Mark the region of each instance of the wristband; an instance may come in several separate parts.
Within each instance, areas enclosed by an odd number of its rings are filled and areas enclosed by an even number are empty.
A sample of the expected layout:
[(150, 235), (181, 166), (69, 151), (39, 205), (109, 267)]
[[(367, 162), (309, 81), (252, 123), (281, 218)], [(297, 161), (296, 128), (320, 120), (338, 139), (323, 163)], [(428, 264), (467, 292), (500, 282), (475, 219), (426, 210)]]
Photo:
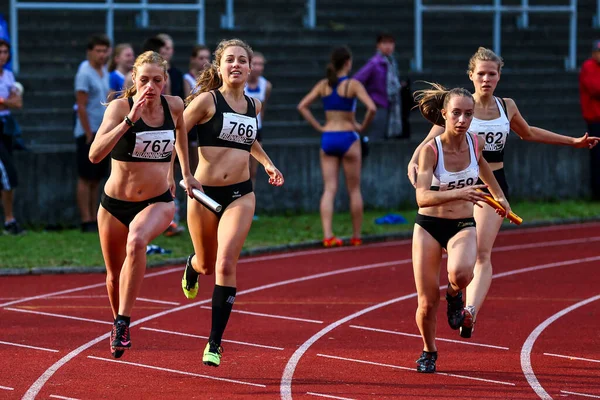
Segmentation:
[(127, 125), (134, 128), (135, 124), (134, 122), (130, 120), (128, 116), (125, 116), (124, 120)]

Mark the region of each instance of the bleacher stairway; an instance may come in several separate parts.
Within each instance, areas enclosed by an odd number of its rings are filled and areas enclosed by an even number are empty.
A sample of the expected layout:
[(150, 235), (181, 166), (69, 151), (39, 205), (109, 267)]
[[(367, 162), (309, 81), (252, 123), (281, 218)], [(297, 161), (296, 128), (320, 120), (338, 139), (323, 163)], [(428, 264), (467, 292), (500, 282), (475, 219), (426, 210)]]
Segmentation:
[[(319, 138), (295, 111), (298, 101), (323, 75), (331, 47), (347, 43), (353, 51), (355, 72), (373, 53), (376, 33), (383, 30), (392, 32), (397, 37), (397, 53), (402, 75), (412, 80), (414, 89), (422, 87), (421, 80), (438, 82), (448, 86), (472, 87), (465, 73), (469, 56), (480, 46), (492, 47), (492, 14), (431, 13), (424, 15), (423, 54), (424, 73), (411, 72), (411, 61), (414, 56), (414, 3), (410, 0), (379, 0), (373, 3), (362, 0), (317, 0), (317, 28), (311, 31), (302, 27), (306, 3), (302, 0), (235, 0), (236, 29), (231, 31), (220, 29), (220, 19), (225, 7), (223, 0), (206, 0), (206, 43), (212, 47), (222, 38), (239, 37), (248, 41), (253, 48), (264, 53), (268, 61), (266, 75), (274, 87), (265, 125), (265, 140)], [(73, 119), (73, 79), (78, 65), (85, 58), (85, 45), (89, 35), (104, 30), (105, 16), (103, 12), (61, 11), (19, 11), (19, 19), (21, 73), (18, 77), (25, 87), (25, 108), (16, 114), (27, 142), (32, 145), (71, 144)], [(564, 14), (530, 14), (530, 28), (517, 29), (515, 13), (502, 18), (502, 53), (506, 64), (497, 94), (515, 98), (522, 113), (530, 124), (572, 135), (581, 135), (585, 127), (580, 115), (577, 72), (565, 72), (564, 64), (568, 51), (568, 16)], [(115, 43), (131, 42), (138, 51), (145, 37), (160, 32), (172, 34), (176, 45), (175, 65), (186, 70), (189, 51), (196, 41), (195, 14), (182, 12), (150, 12), (150, 28), (144, 30), (136, 25), (137, 12), (116, 11), (115, 16)], [(592, 17), (596, 12), (594, 0), (584, 0), (579, 2), (577, 65), (589, 56), (591, 41), (600, 35), (592, 26)], [(420, 140), (430, 128), (415, 111), (411, 117), (414, 140)], [(481, 4), (480, 0), (429, 0), (426, 4)], [(566, 4), (567, 0), (529, 0), (531, 5)], [(322, 116), (321, 105), (314, 105), (315, 114)]]

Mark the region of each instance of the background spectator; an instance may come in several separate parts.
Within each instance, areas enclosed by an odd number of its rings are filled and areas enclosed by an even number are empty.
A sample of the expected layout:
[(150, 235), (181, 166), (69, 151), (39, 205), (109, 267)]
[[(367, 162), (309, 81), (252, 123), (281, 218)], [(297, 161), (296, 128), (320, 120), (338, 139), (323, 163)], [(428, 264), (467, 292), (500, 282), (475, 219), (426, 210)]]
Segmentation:
[[(583, 117), (588, 127), (588, 132), (590, 136), (600, 137), (600, 40), (596, 40), (593, 44), (591, 57), (583, 63), (579, 76), (580, 92), (580, 100), (582, 109)], [(600, 200), (600, 146), (596, 146), (590, 150), (590, 170), (592, 198), (595, 200)]]
[(77, 195), (77, 201), (82, 223), (81, 228), (83, 232), (93, 232), (97, 231), (98, 192), (100, 181), (107, 176), (110, 159), (106, 158), (97, 164), (92, 164), (88, 157), (90, 147), (96, 133), (102, 121), (105, 109), (103, 103), (107, 102), (109, 87), (108, 71), (105, 65), (110, 44), (106, 37), (99, 35), (90, 37), (87, 47), (87, 62), (81, 65), (75, 77), (75, 92), (77, 107), (76, 122), (74, 132), (76, 143), (76, 153), (78, 172)]
[(202, 45), (197, 45), (193, 47), (189, 62), (189, 71), (183, 76), (184, 92), (185, 97), (186, 97), (193, 93), (196, 85), (196, 80), (200, 73), (211, 61), (211, 53), (209, 47)]
[(15, 78), (11, 71), (4, 69), (4, 67), (9, 60), (10, 56), (10, 45), (7, 41), (0, 39), (0, 186), (3, 210), (4, 212), (4, 232), (11, 234), (19, 234), (23, 232), (16, 220), (13, 213), (14, 197), (14, 188), (18, 185), (17, 175), (12, 156), (15, 123), (11, 115), (11, 109), (18, 109), (22, 107), (22, 98), (20, 93), (15, 84)]
[[(192, 50), (189, 62), (189, 71), (183, 76), (184, 92), (185, 97), (186, 97), (192, 94), (197, 90), (196, 85), (197, 78), (203, 69), (211, 63), (211, 53), (209, 47), (202, 45), (196, 45)], [(188, 131), (188, 139), (189, 161), (191, 172), (195, 171), (199, 161), (197, 132), (196, 125), (192, 127), (187, 127)]]
[[(385, 139), (397, 137), (403, 137), (402, 100), (400, 91), (402, 86), (409, 86), (406, 81), (402, 82), (400, 78), (397, 63), (393, 55), (395, 48), (395, 39), (390, 33), (380, 33), (377, 37), (376, 44), (377, 52), (353, 77), (362, 83), (377, 106), (376, 116), (367, 133), (371, 139)], [(408, 112), (404, 124), (408, 126)]]
[[(262, 125), (268, 100), (271, 94), (272, 84), (263, 76), (266, 60), (263, 54), (259, 52), (254, 52), (251, 65), (251, 70), (245, 89), (245, 95), (258, 99), (262, 104), (262, 111), (257, 115), (258, 125), (256, 140), (262, 144)], [(256, 178), (258, 163), (251, 155), (250, 160), (250, 177), (252, 181), (254, 189), (256, 190)]]
[(168, 34), (162, 33), (157, 35), (157, 38), (161, 39), (165, 44), (159, 49), (159, 53), (168, 63), (168, 72), (170, 84), (170, 95), (178, 96), (184, 99), (183, 80), (183, 73), (171, 63), (174, 53), (174, 43), (171, 37)]
[(109, 99), (111, 100), (117, 97), (119, 92), (123, 91), (125, 87), (125, 78), (131, 73), (135, 59), (133, 48), (129, 43), (122, 43), (115, 46), (114, 54), (110, 57), (110, 61), (108, 66), (109, 76)]

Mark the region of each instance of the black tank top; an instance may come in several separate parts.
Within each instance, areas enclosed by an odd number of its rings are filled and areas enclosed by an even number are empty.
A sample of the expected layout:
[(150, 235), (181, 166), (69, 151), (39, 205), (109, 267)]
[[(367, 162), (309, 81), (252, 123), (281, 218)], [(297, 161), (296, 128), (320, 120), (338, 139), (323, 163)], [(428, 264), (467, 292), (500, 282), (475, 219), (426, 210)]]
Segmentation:
[(198, 139), (198, 143), (200, 147), (205, 146), (233, 148), (244, 150), (250, 152), (252, 145), (256, 139), (257, 129), (257, 121), (255, 104), (248, 96), (244, 96), (247, 102), (247, 112), (244, 114), (237, 113), (230, 107), (219, 90), (215, 90), (214, 92), (210, 92), (213, 97), (215, 103), (216, 111), (212, 118), (204, 124), (197, 125)]
[[(135, 126), (129, 128), (116, 144), (111, 153), (112, 158), (119, 161), (134, 162), (170, 162), (172, 157), (175, 140), (175, 126), (171, 114), (167, 100), (161, 95), (160, 97), (163, 108), (164, 116), (164, 121), (161, 127), (149, 127), (141, 118), (135, 122)], [(130, 109), (133, 105), (133, 98), (128, 99)]]

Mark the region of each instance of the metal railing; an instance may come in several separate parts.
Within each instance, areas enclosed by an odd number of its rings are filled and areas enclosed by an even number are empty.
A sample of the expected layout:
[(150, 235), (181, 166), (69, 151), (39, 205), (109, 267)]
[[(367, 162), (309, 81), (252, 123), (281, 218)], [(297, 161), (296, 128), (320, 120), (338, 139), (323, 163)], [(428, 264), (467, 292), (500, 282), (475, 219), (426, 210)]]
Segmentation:
[[(225, 7), (225, 13), (221, 15), (221, 29), (235, 29), (235, 21), (234, 0), (226, 0)], [(306, 0), (305, 8), (306, 12), (303, 19), (303, 24), (305, 28), (314, 29), (316, 26), (316, 0)]]
[(205, 43), (205, 4), (204, 0), (198, 0), (196, 4), (178, 4), (174, 3), (170, 4), (165, 3), (161, 4), (149, 4), (147, 0), (139, 0), (140, 4), (130, 3), (115, 3), (114, 0), (107, 0), (103, 3), (80, 3), (58, 2), (53, 3), (31, 2), (27, 2), (15, 0), (10, 0), (10, 30), (12, 45), (12, 55), (13, 69), (16, 75), (19, 71), (19, 59), (18, 14), (19, 10), (91, 10), (106, 11), (106, 33), (112, 43), (114, 38), (114, 11), (125, 10), (141, 10), (141, 23), (144, 27), (148, 25), (148, 11), (197, 11), (197, 41), (200, 45)]
[(565, 68), (568, 70), (576, 70), (577, 28), (577, 0), (569, 0), (569, 5), (565, 6), (529, 6), (528, 0), (522, 0), (522, 6), (510, 6), (502, 5), (501, 0), (493, 0), (493, 5), (424, 5), (422, 0), (415, 0), (415, 23), (414, 27), (415, 31), (414, 44), (415, 58), (413, 62), (414, 69), (420, 72), (423, 70), (423, 14), (426, 12), (441, 12), (450, 13), (454, 12), (467, 13), (493, 13), (494, 18), (493, 27), (493, 49), (496, 54), (501, 55), (501, 17), (502, 13), (521, 13), (521, 19), (520, 24), (524, 27), (528, 27), (528, 13), (532, 12), (547, 13), (568, 13), (570, 18), (569, 29), (569, 44), (568, 55), (565, 61)]

